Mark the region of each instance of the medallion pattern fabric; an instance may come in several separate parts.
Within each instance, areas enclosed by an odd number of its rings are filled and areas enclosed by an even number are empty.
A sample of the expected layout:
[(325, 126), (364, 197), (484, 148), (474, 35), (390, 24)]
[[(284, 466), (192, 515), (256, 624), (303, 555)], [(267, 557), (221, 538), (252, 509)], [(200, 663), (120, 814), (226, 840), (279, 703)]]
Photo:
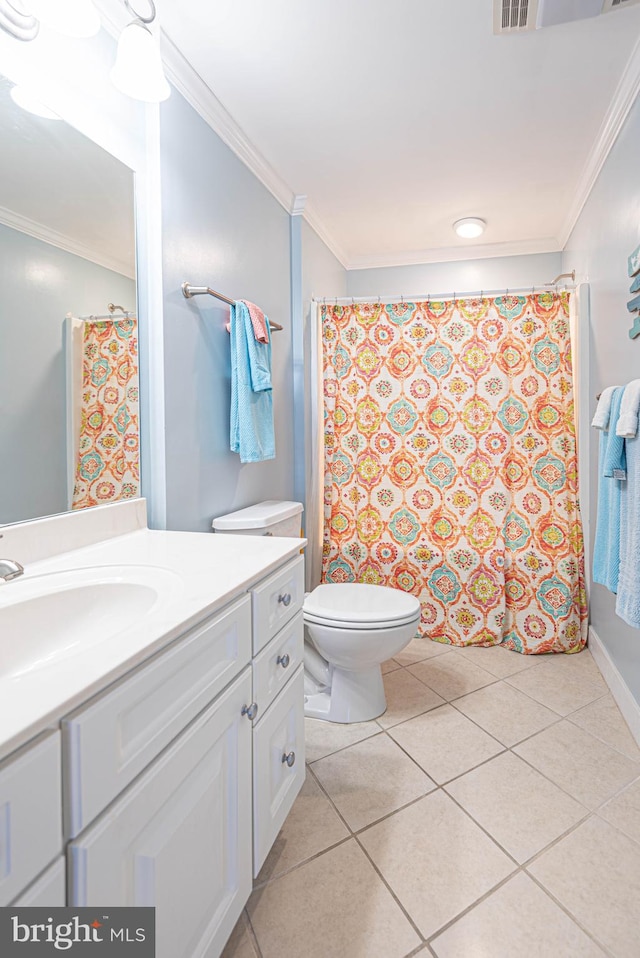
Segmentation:
[(130, 318), (121, 320), (85, 321), (83, 336), (83, 371), (80, 437), (72, 509), (77, 509), (140, 496), (139, 461), (139, 438), (138, 349), (137, 320)]
[(421, 634), (452, 645), (499, 644), (524, 653), (577, 652), (585, 645), (587, 622), (582, 530), (579, 509), (570, 343), (568, 294), (546, 294), (460, 301), (324, 306), (321, 312), (324, 356), (325, 474), (323, 580), (330, 583), (354, 581), (388, 585), (417, 595), (422, 605)]

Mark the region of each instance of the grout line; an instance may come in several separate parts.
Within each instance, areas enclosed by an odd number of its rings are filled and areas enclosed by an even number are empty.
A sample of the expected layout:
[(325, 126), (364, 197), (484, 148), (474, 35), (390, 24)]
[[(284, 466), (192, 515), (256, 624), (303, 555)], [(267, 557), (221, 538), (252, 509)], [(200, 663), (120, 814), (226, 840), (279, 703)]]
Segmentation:
[(361, 850), (405, 917), (408, 921), (418, 936), (423, 945), (426, 940), (413, 918), (396, 894), (393, 889), (369, 854), (357, 835), (353, 835), (354, 839)]
[(248, 910), (245, 906), (243, 913), (246, 919), (246, 925), (248, 929), (249, 937), (256, 953), (256, 958), (263, 958), (263, 954), (258, 942), (257, 936), (253, 927)]
[(547, 888), (532, 874), (527, 870), (525, 874), (566, 914), (568, 918), (584, 932), (586, 936), (596, 944), (605, 954), (609, 958), (617, 958), (602, 941), (598, 938), (572, 914), (566, 906)]

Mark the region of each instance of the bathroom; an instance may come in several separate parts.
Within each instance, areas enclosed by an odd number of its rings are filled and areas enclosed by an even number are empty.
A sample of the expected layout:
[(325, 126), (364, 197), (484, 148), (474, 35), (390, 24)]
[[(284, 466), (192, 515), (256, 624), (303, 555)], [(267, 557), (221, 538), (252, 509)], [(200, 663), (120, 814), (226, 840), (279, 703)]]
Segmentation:
[[(68, 875), (100, 852), (98, 824), (140, 791), (147, 765), (162, 773), (179, 735), (194, 748), (213, 691), (220, 703), (243, 676), (231, 670), (194, 698), (187, 724), (166, 720), (173, 731), (110, 780), (92, 765), (95, 790), (80, 777), (80, 818), (66, 820), (51, 851), (4, 892), (0, 903), (81, 906), (156, 905), (157, 955), (217, 958), (337, 958), (635, 956), (640, 938), (640, 633), (617, 616), (615, 595), (591, 579), (598, 499), (598, 434), (590, 425), (601, 391), (637, 379), (639, 339), (630, 338), (628, 261), (640, 242), (640, 101), (640, 6), (632, 0), (590, 18), (568, 20), (508, 36), (495, 36), (492, 0), (403, 4), (335, 3), (292, 5), (158, 0), (153, 35), (160, 30), (170, 97), (150, 106), (118, 91), (109, 78), (119, 36), (134, 16), (120, 0), (98, 0), (101, 32), (88, 38), (68, 37), (43, 22), (34, 40), (18, 40), (0, 27), (0, 75), (34, 90), (74, 134), (127, 170), (126, 228), (108, 248), (126, 247), (126, 266), (102, 259), (111, 283), (68, 285), (42, 258), (18, 265), (3, 251), (0, 321), (11, 349), (1, 354), (2, 402), (0, 557), (23, 563), (25, 576), (0, 584), (0, 604), (40, 568), (69, 576), (83, 554), (98, 567), (125, 562), (139, 570), (162, 565), (165, 547), (139, 546), (123, 561), (117, 549), (144, 529), (196, 536), (197, 543), (162, 580), (163, 600), (182, 602), (182, 635), (207, 614), (231, 614), (246, 632), (267, 578), (284, 576), (299, 599), (320, 581), (317, 532), (322, 500), (318, 414), (312, 403), (318, 314), (337, 305), (496, 295), (569, 289), (578, 309), (577, 380), (580, 493), (589, 601), (589, 647), (575, 655), (527, 655), (496, 648), (460, 648), (418, 638), (383, 665), (387, 710), (376, 718), (344, 723), (306, 718), (306, 762), (291, 765), (299, 796), (259, 852), (242, 843), (242, 883), (214, 934), (213, 914), (199, 915), (216, 845), (183, 832), (159, 855), (157, 831), (142, 849), (122, 894), (110, 899), (106, 876), (77, 896)], [(65, 315), (109, 314), (109, 302), (138, 315), (141, 500), (70, 512), (64, 456), (54, 468), (55, 436), (66, 437), (62, 352)], [(212, 296), (183, 296), (184, 282), (257, 303), (282, 330), (273, 333), (272, 370), (276, 458), (246, 465), (229, 448), (231, 374), (227, 304)], [(266, 500), (302, 502), (307, 571), (302, 579), (298, 540), (212, 535), (211, 520)], [(91, 726), (78, 718), (87, 700), (107, 703), (98, 677), (67, 695), (64, 712), (52, 704), (37, 733), (47, 746), (63, 718), (62, 747), (89, 763), (88, 736), (107, 719), (95, 706)], [(52, 351), (18, 415), (16, 370), (34, 348), (34, 325), (5, 325), (8, 315), (44, 314), (47, 297), (55, 304)], [(0, 776), (31, 755), (32, 741), (12, 732), (24, 703), (1, 690), (3, 741)], [(236, 791), (242, 829), (251, 830), (251, 771), (245, 768)], [(28, 897), (55, 862), (64, 897)], [(487, 220), (482, 238), (460, 241), (451, 226), (465, 216)], [(187, 916), (203, 929), (198, 942), (175, 939)], [(19, 444), (28, 419), (45, 421), (36, 441)], [(256, 664), (277, 630), (242, 652)], [(125, 727), (148, 716), (159, 695), (148, 695)], [(261, 720), (279, 707), (276, 695), (254, 722), (254, 750)], [(194, 828), (214, 808), (194, 801)], [(56, 666), (48, 686), (65, 683), (71, 670)], [(164, 883), (151, 890), (146, 882), (155, 862)], [(0, 26), (11, 20), (9, 0), (0, 0)], [(252, 724), (245, 716), (238, 727), (243, 749)], [(140, 578), (131, 602), (155, 585)], [(416, 137), (416, 155), (407, 161), (405, 138)], [(155, 644), (152, 665), (162, 670), (162, 644)], [(135, 11), (147, 17), (148, 0), (131, 0)], [(177, 854), (180, 841), (190, 845), (195, 860)], [(142, 650), (129, 665), (144, 677)], [(23, 230), (0, 215), (1, 230)], [(193, 881), (170, 879), (192, 868)], [(101, 230), (116, 235), (116, 216)], [(29, 790), (45, 787), (36, 773)]]

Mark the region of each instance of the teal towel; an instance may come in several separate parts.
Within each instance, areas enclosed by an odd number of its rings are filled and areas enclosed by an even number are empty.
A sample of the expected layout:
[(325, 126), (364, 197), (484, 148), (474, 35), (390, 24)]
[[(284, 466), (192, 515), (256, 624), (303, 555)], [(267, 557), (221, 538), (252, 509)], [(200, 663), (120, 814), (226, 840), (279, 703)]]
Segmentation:
[(621, 501), (622, 534), (621, 542), (620, 570), (616, 604), (616, 612), (622, 619), (635, 628), (640, 628), (640, 563), (638, 559), (640, 555), (640, 437), (626, 438), (627, 482), (622, 484)]
[(624, 387), (617, 387), (613, 394), (608, 431), (601, 431), (599, 447), (598, 492), (596, 529), (593, 560), (593, 578), (594, 582), (604, 585), (613, 593), (617, 593), (620, 568), (621, 527), (621, 496), (622, 480), (613, 477), (615, 471), (626, 467), (625, 459), (624, 440), (616, 436), (616, 429)]
[(275, 446), (271, 370), (271, 341), (265, 344), (258, 342), (255, 338), (249, 310), (243, 302), (239, 301), (231, 308), (230, 325), (231, 355), (231, 392), (230, 445), (231, 451), (238, 452), (242, 463), (258, 462), (275, 458)]

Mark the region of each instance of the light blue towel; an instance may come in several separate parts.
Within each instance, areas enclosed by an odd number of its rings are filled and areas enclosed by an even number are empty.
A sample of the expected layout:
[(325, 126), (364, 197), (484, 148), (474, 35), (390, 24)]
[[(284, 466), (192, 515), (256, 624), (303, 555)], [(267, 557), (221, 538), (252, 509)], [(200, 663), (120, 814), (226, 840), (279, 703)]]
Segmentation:
[(230, 445), (231, 451), (238, 452), (242, 463), (258, 462), (275, 458), (275, 445), (271, 372), (271, 341), (265, 344), (256, 341), (248, 308), (239, 300), (231, 309), (230, 324), (231, 356), (231, 394)]
[(599, 453), (597, 517), (593, 562), (593, 576), (594, 582), (604, 585), (613, 593), (617, 593), (620, 567), (621, 507), (621, 489), (623, 482), (613, 476), (615, 469), (622, 469), (624, 462), (624, 439), (621, 446), (615, 432), (620, 410), (624, 387), (617, 387), (613, 394), (608, 430), (600, 432)]
[(616, 608), (617, 614), (632, 627), (640, 628), (640, 437), (626, 438), (627, 481), (623, 485), (621, 496), (621, 511), (622, 525), (620, 570)]

